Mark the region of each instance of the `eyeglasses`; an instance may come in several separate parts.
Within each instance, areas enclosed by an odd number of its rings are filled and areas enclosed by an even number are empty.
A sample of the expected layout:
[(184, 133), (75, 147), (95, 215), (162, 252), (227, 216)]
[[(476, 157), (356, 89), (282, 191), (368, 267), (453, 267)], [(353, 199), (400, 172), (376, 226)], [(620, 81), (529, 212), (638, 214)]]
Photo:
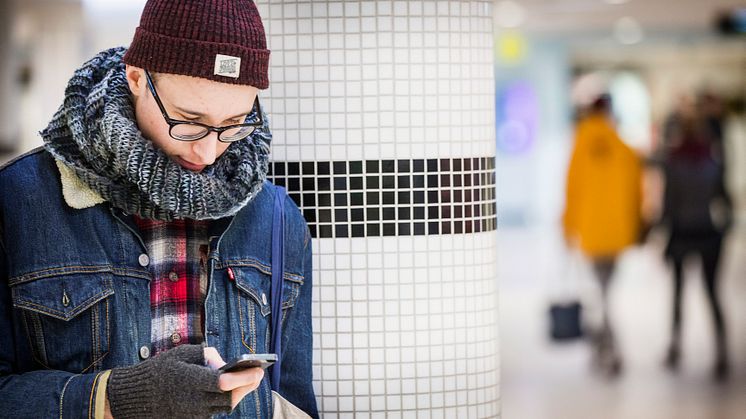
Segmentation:
[(257, 128), (261, 127), (263, 124), (262, 112), (258, 97), (256, 97), (253, 105), (252, 114), (258, 115), (258, 121), (250, 123), (236, 124), (220, 127), (216, 127), (192, 121), (177, 120), (170, 117), (167, 113), (163, 104), (160, 99), (155, 87), (149, 71), (145, 70), (146, 77), (149, 88), (166, 122), (169, 126), (169, 135), (173, 138), (180, 141), (196, 141), (206, 137), (209, 133), (213, 131), (218, 133), (218, 140), (225, 143), (232, 143), (243, 139), (247, 137)]

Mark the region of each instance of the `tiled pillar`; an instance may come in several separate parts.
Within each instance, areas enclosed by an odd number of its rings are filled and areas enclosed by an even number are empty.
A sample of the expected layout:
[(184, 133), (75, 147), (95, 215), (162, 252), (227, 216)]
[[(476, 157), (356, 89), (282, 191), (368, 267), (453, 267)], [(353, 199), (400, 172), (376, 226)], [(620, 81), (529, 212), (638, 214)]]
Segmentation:
[(262, 93), (274, 130), (272, 176), (277, 184), (284, 184), (303, 211), (314, 235), (314, 384), (323, 418), (349, 417), (470, 418), (499, 416), (499, 355), (497, 330), (494, 91), (491, 1), (259, 1), (272, 53), (269, 91)]
[(0, 135), (0, 153), (7, 153), (16, 148), (16, 139), (18, 135), (17, 118), (17, 107), (13, 106), (13, 102), (17, 96), (18, 63), (15, 58), (13, 28), (13, 20), (16, 14), (15, 2), (0, 2), (0, 58), (2, 65), (0, 65), (0, 126), (4, 127)]

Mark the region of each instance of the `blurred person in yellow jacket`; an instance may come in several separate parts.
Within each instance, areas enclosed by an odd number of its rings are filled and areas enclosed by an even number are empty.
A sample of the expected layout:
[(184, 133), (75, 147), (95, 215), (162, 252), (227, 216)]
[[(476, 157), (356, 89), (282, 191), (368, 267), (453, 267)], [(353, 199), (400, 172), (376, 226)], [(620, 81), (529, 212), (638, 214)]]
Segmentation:
[(566, 205), (563, 220), (565, 238), (569, 246), (577, 246), (591, 262), (600, 285), (602, 298), (602, 322), (600, 328), (591, 334), (594, 345), (594, 365), (609, 376), (617, 376), (621, 370), (622, 362), (616, 346), (608, 311), (608, 291), (618, 255), (638, 241), (642, 227), (641, 209), (642, 193), (642, 162), (635, 152), (623, 142), (616, 132), (611, 115), (611, 98), (605, 94), (594, 101), (587, 112), (579, 121), (576, 128), (574, 148), (569, 166), (566, 193)]

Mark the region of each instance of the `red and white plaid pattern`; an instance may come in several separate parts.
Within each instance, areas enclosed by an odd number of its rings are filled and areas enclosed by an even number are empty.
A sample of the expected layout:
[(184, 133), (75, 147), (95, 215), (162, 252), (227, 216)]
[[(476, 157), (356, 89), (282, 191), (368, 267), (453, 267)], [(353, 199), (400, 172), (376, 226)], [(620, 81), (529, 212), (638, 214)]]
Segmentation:
[(202, 343), (204, 339), (203, 330), (204, 302), (207, 286), (206, 262), (209, 239), (208, 234), (209, 222), (186, 219), (167, 222), (134, 217), (149, 253), (150, 261), (149, 268), (152, 276), (151, 285), (151, 330), (152, 354), (157, 354), (181, 344), (192, 343)]

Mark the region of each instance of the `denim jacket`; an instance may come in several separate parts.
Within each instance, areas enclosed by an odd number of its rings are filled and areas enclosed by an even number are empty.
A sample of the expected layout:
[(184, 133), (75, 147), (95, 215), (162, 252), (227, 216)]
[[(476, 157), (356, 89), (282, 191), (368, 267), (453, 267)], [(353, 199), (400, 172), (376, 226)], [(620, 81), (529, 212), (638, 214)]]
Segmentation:
[[(59, 172), (51, 155), (39, 148), (0, 168), (0, 417), (29, 418), (67, 418), (94, 417), (97, 381), (108, 369), (136, 364), (149, 356), (151, 326), (150, 311), (150, 274), (144, 257), (148, 252), (131, 217), (105, 203), (82, 209), (74, 209), (65, 204)], [(266, 181), (261, 193), (235, 216), (211, 222), (208, 267), (209, 286), (205, 303), (204, 334), (208, 346), (215, 347), (226, 361), (245, 353), (268, 353), (270, 338), (271, 228), (275, 187)], [(307, 225), (293, 201), (287, 198), (285, 221), (285, 263), (282, 310), (283, 353), (280, 394), (313, 417), (318, 417), (312, 384), (311, 265), (311, 241)], [(267, 418), (272, 416), (272, 397), (267, 373), (259, 388), (244, 398), (230, 418)]]

